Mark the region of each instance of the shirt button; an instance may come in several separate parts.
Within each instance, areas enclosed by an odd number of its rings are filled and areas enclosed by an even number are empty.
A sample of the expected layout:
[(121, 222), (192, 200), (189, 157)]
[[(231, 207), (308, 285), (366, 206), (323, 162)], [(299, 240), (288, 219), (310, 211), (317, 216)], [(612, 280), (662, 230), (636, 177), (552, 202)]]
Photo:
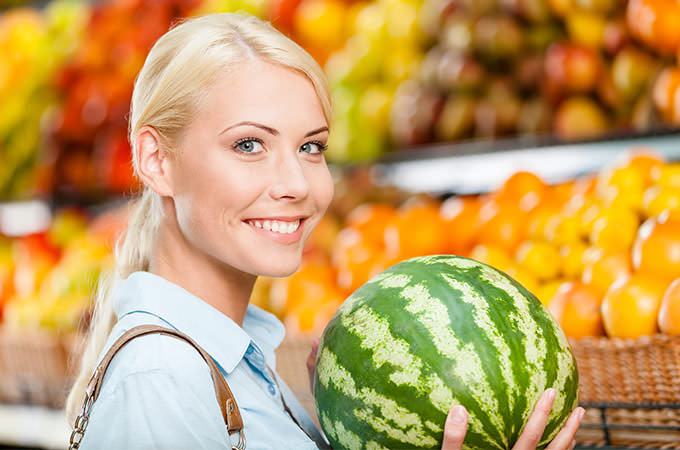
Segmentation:
[(276, 391), (275, 387), (273, 385), (269, 385), (269, 392), (271, 395), (275, 395)]

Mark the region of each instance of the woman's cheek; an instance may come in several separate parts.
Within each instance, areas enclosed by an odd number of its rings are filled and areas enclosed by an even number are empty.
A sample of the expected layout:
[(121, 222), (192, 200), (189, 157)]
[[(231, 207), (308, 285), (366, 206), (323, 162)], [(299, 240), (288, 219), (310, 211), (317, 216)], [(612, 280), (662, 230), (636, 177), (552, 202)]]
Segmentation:
[(323, 166), (323, 171), (321, 175), (321, 180), (319, 180), (319, 184), (318, 197), (317, 204), (319, 209), (322, 214), (326, 211), (330, 204), (333, 198), (334, 192), (334, 186), (331, 174), (326, 165)]

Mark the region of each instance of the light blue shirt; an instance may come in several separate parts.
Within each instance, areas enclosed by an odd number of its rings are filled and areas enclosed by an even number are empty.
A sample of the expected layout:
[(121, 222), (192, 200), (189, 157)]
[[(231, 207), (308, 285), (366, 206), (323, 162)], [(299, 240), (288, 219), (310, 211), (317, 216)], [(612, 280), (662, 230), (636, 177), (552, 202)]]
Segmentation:
[[(117, 284), (114, 290), (114, 309), (118, 319), (101, 354), (100, 359), (117, 338), (126, 331), (138, 325), (151, 324), (174, 328), (195, 340), (214, 360), (225, 377), (241, 411), (248, 449), (288, 449), (311, 450), (319, 447), (296, 425), (285, 411), (277, 385), (265, 368), (265, 363), (275, 371), (275, 349), (281, 342), (286, 331), (277, 317), (249, 304), (242, 328), (228, 317), (181, 287), (152, 273), (139, 271)], [(208, 366), (197, 351), (187, 343), (172, 337), (155, 334), (136, 338), (123, 347), (113, 359), (105, 375), (99, 396), (92, 408), (89, 424), (81, 444), (82, 449), (104, 448), (113, 449), (169, 448), (206, 449), (231, 449), (230, 439), (218, 404)], [(309, 417), (281, 378), (277, 378), (287, 404), (298, 421), (322, 448), (325, 442)]]

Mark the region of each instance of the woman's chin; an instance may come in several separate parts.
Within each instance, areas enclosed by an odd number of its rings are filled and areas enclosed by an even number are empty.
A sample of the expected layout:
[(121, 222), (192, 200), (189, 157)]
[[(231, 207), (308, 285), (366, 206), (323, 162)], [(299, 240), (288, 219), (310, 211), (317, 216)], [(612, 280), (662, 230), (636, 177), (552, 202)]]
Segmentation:
[(276, 265), (268, 265), (265, 267), (260, 267), (256, 272), (258, 276), (263, 276), (273, 278), (281, 278), (289, 276), (295, 273), (298, 269), (300, 267), (301, 259), (297, 259), (296, 261), (292, 261), (289, 263), (280, 264)]

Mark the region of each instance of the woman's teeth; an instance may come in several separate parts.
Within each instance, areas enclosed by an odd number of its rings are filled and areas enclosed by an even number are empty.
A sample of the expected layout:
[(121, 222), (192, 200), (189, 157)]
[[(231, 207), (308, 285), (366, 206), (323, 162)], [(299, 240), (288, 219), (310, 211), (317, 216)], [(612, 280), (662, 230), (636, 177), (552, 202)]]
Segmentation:
[(249, 220), (248, 223), (253, 226), (264, 229), (270, 231), (285, 234), (289, 234), (295, 232), (298, 228), (300, 224), (300, 220), (292, 222), (263, 220), (264, 221), (254, 220)]

